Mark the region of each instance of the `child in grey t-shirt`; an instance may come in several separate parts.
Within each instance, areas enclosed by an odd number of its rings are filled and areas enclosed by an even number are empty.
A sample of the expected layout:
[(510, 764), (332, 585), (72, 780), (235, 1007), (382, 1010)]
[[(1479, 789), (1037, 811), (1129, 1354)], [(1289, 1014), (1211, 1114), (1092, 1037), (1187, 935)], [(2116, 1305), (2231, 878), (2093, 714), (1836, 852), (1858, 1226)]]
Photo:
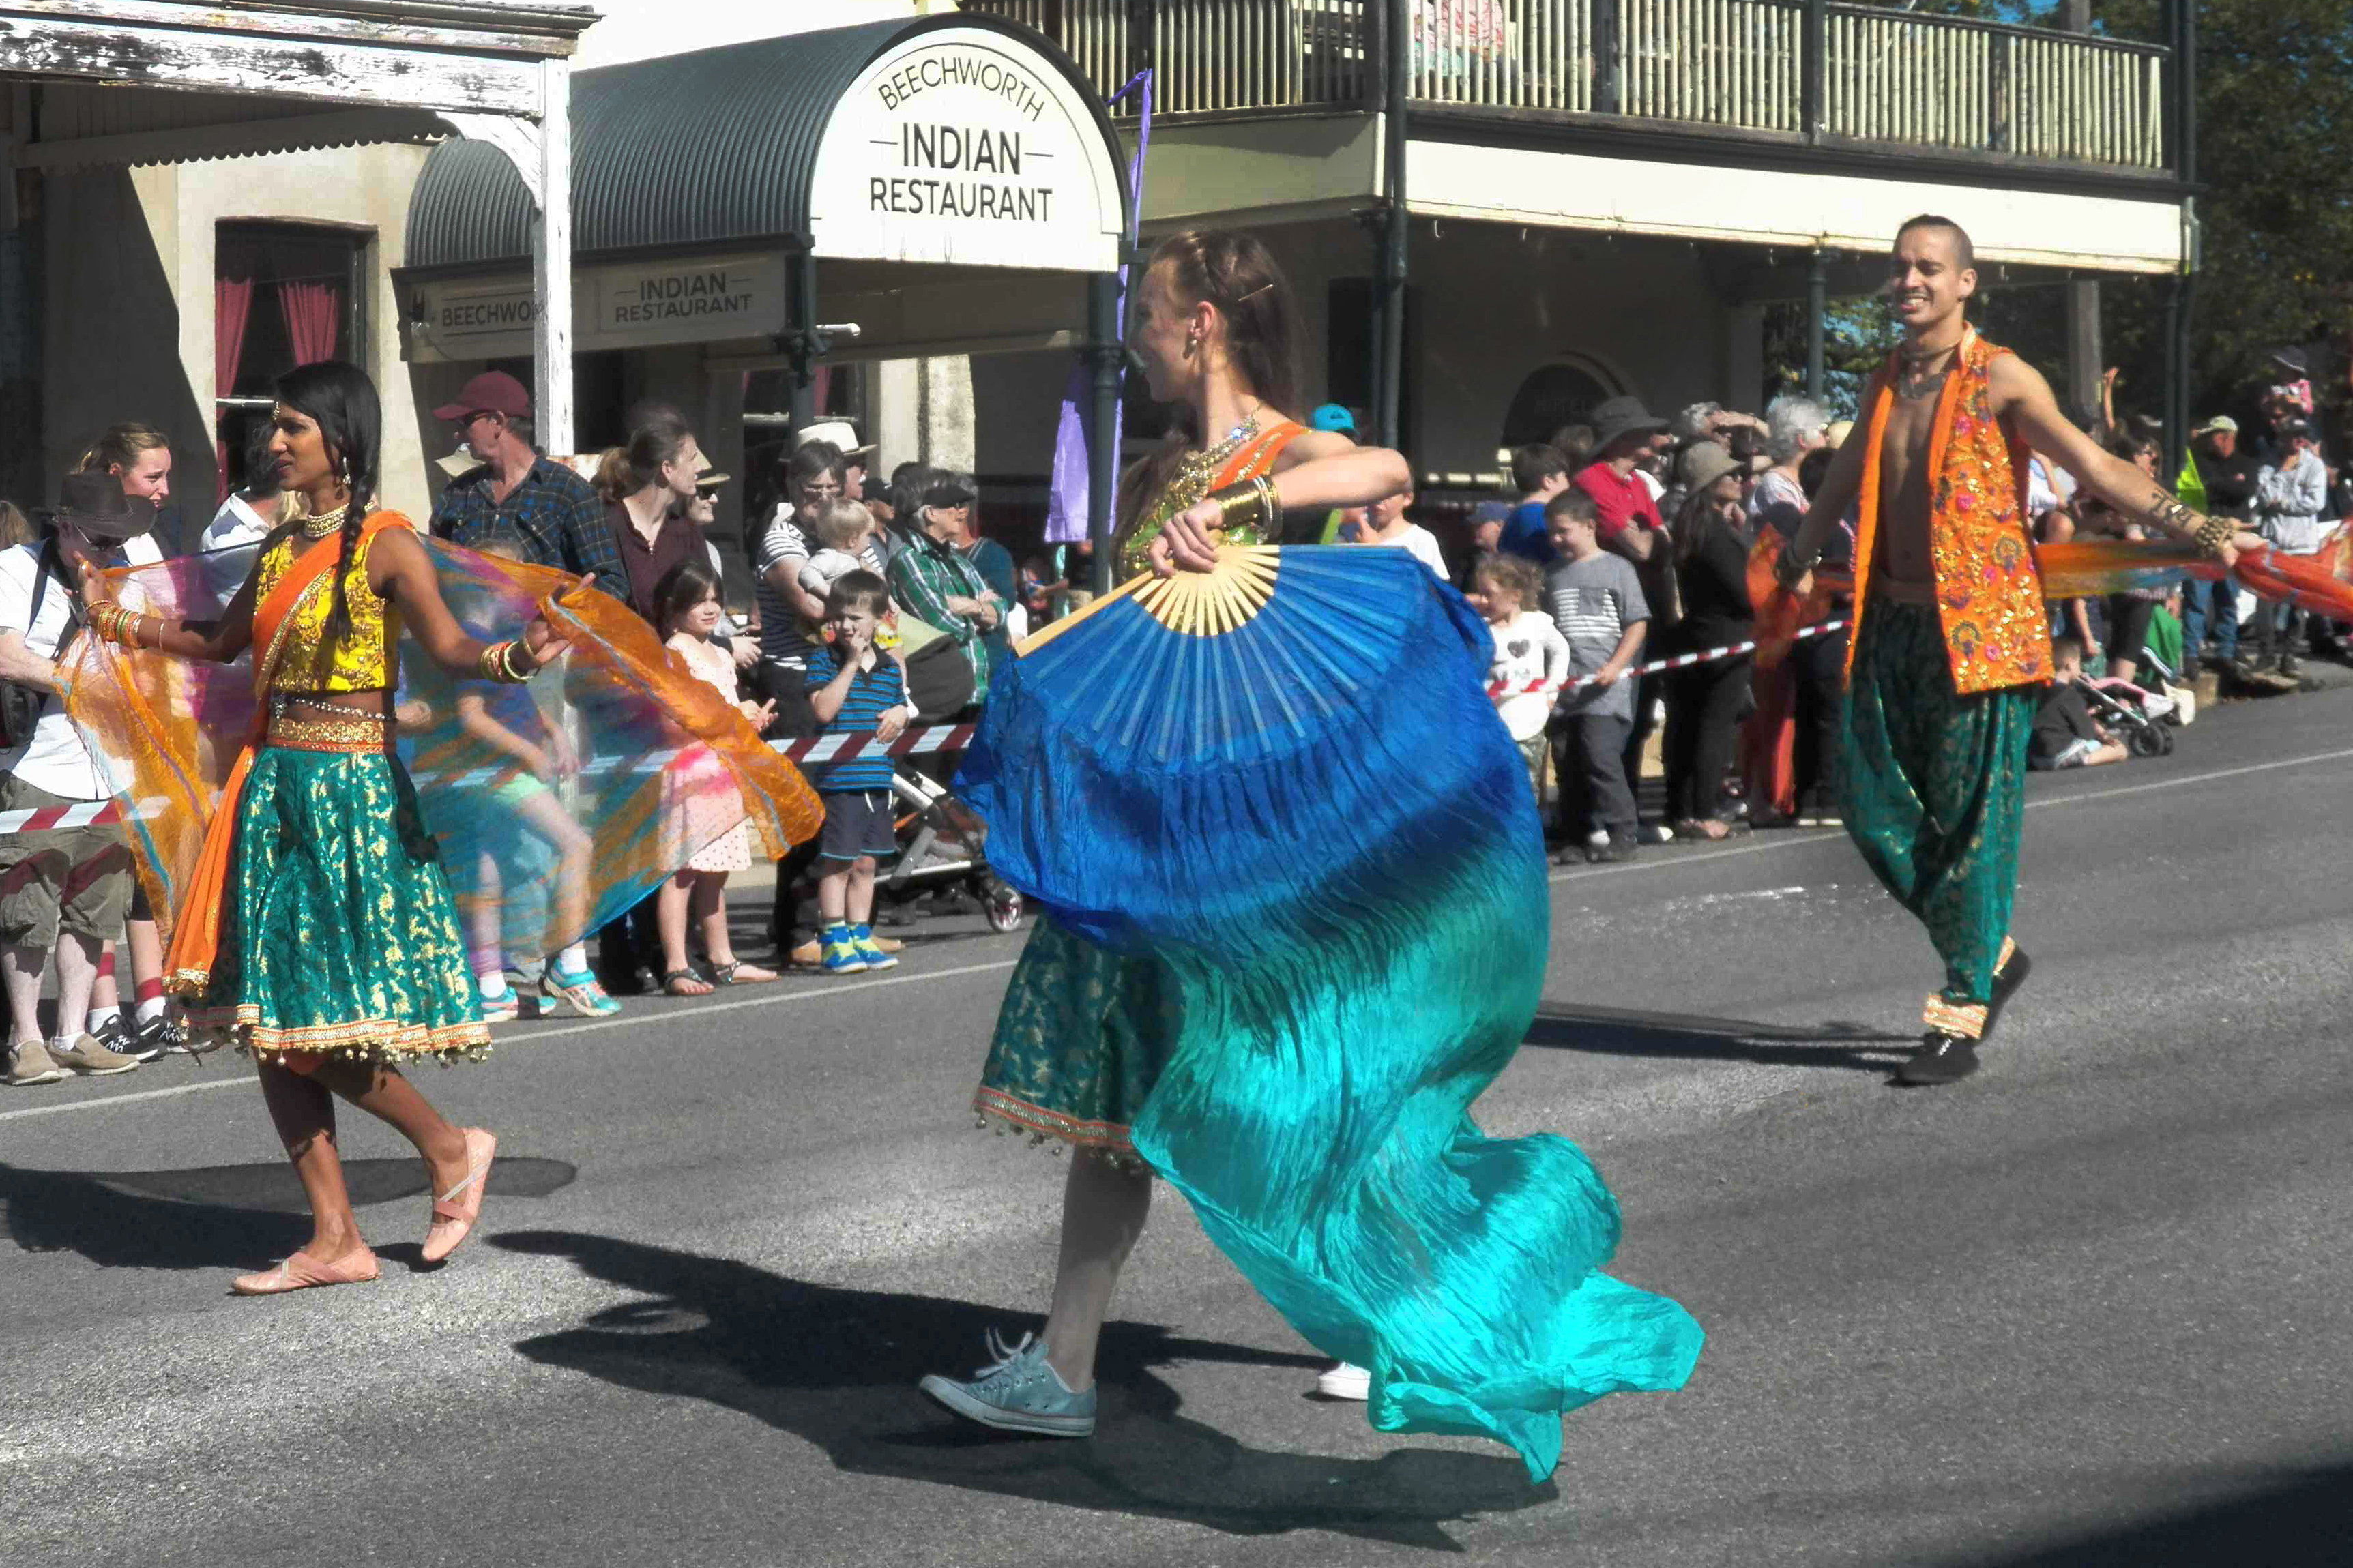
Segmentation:
[(1571, 651), (1572, 685), (1561, 694), (1554, 723), (1558, 773), (1561, 780), (1560, 825), (1569, 841), (1562, 858), (1579, 853), (1591, 861), (1620, 860), (1633, 856), (1638, 818), (1623, 763), (1623, 751), (1633, 728), (1637, 682), (1619, 678), (1636, 662), (1651, 615), (1632, 564), (1599, 549), (1591, 499), (1573, 489), (1549, 502), (1546, 521), (1556, 558), (1544, 573), (1545, 604)]

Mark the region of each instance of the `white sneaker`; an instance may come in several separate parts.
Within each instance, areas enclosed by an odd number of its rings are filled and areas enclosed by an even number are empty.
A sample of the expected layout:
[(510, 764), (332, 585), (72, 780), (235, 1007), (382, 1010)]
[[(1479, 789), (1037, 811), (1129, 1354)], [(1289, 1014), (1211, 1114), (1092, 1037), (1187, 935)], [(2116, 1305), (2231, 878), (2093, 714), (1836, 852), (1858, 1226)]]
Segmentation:
[(1638, 830), (1638, 842), (1655, 844), (1665, 844), (1674, 842), (1677, 837), (1669, 824), (1662, 822), (1644, 826)]
[(1366, 1368), (1344, 1362), (1336, 1363), (1318, 1375), (1315, 1392), (1329, 1399), (1362, 1402), (1369, 1398), (1369, 1373)]
[(1598, 829), (1588, 833), (1585, 840), (1586, 847), (1598, 849), (1607, 847), (1610, 841), (1609, 832)]

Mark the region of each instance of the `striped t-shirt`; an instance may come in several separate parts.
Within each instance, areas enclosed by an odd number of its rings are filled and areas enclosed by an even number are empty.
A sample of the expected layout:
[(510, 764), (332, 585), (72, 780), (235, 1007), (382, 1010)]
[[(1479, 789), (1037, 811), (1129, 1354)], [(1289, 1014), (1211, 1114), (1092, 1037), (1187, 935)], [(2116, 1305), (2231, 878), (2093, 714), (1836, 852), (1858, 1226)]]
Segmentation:
[[(821, 733), (828, 735), (873, 735), (885, 710), (906, 702), (904, 684), (897, 661), (878, 654), (874, 667), (855, 676), (840, 709), (832, 720), (823, 724)], [(813, 785), (822, 793), (849, 793), (889, 789), (892, 773), (890, 759), (878, 748), (869, 747), (855, 756), (813, 766)], [(815, 645), (806, 653), (806, 688), (812, 697), (832, 682), (841, 665), (831, 645)]]

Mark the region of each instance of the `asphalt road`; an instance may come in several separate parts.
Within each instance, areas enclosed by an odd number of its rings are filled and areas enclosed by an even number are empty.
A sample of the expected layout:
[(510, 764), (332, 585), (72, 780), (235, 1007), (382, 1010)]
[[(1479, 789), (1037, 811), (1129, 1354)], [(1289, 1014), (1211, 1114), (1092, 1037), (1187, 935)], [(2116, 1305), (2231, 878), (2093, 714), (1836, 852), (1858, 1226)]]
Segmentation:
[(1686, 1391), (1609, 1399), (1570, 1418), (1560, 1471), (1535, 1489), (1500, 1448), (1372, 1433), (1356, 1408), (1308, 1396), (1317, 1360), (1258, 1301), (1165, 1191), (1107, 1336), (1103, 1425), (1088, 1443), (1002, 1440), (959, 1427), (912, 1389), (920, 1373), (976, 1364), (984, 1326), (1032, 1327), (1049, 1280), (1061, 1164), (1050, 1153), (976, 1131), (965, 1106), (1017, 939), (948, 926), (890, 978), (797, 982), (702, 1003), (638, 1002), (617, 1022), (514, 1026), (490, 1066), (425, 1075), (429, 1094), (503, 1141), (480, 1236), (438, 1274), (414, 1267), (427, 1213), (420, 1173), (385, 1129), (349, 1117), (344, 1146), (386, 1274), (376, 1285), (242, 1301), (226, 1281), (300, 1243), (299, 1198), (240, 1064), (170, 1058), (125, 1079), (0, 1096), (0, 1562), (33, 1564), (1372, 1564), (1440, 1560), (1521, 1564), (2314, 1564), (2353, 1561), (2353, 1152), (2352, 691), (2210, 712), (2168, 760), (2035, 781), (2018, 929), (2039, 963), (1978, 1079), (1933, 1092), (1885, 1086), (1936, 972), (1926, 945), (1835, 833), (1777, 834), (1557, 876), (1546, 1012), (1479, 1112), (1494, 1130), (1560, 1129), (1592, 1152), (1625, 1206), (1620, 1276), (1680, 1298), (1712, 1336)]

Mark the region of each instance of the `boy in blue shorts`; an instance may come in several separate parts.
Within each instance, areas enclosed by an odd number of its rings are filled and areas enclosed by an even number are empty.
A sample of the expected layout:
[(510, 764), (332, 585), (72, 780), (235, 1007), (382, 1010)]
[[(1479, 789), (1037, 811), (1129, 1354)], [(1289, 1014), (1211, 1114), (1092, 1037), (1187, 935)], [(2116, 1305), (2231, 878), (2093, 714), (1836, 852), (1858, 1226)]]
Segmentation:
[[(875, 944), (871, 929), (876, 865), (896, 854), (890, 762), (878, 745), (817, 767), (814, 782), (827, 809), (820, 842), (818, 894), (822, 922), (820, 965), (830, 973), (844, 974), (893, 967), (898, 961)], [(870, 571), (843, 573), (829, 588), (826, 626), (831, 640), (808, 653), (805, 683), (822, 734), (870, 736), (885, 744), (902, 731), (913, 714), (906, 695), (904, 669), (895, 651), (877, 652), (874, 637), (890, 604), (887, 584)]]

